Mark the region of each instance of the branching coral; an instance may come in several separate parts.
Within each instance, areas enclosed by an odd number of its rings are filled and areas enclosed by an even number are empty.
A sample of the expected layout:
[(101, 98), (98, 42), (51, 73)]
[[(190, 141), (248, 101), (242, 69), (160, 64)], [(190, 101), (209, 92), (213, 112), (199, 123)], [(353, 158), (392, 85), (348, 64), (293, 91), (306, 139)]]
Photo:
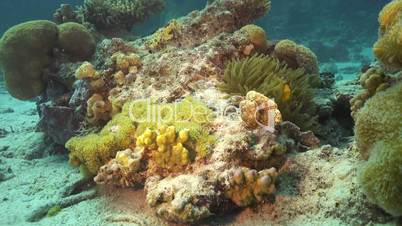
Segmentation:
[(237, 205), (241, 207), (248, 206), (263, 201), (266, 196), (275, 192), (275, 181), (277, 174), (275, 168), (268, 169), (258, 172), (255, 170), (243, 167), (228, 170), (222, 174), (222, 180), (225, 187), (225, 195), (233, 201)]
[(259, 126), (268, 128), (269, 127), (274, 130), (275, 126), (281, 122), (282, 118), (281, 114), (276, 103), (272, 100), (265, 96), (255, 91), (251, 91), (246, 94), (245, 100), (241, 101), (240, 104), (241, 116), (243, 120), (249, 128), (255, 129)]
[(275, 57), (284, 62), (291, 68), (295, 69), (300, 68), (304, 68), (307, 74), (313, 74), (317, 75), (319, 72), (318, 62), (317, 57), (311, 50), (304, 46), (296, 44), (296, 43), (290, 40), (282, 40), (275, 45), (274, 54)]
[(221, 90), (234, 95), (241, 95), (245, 96), (249, 91), (253, 90), (273, 99), (277, 104), (284, 120), (291, 121), (297, 124), (303, 129), (312, 129), (316, 121), (314, 115), (316, 107), (313, 101), (313, 91), (309, 81), (309, 75), (305, 74), (303, 69), (294, 70), (281, 63), (277, 59), (267, 57), (260, 55), (256, 55), (248, 58), (233, 60), (229, 62), (225, 69), (225, 74), (223, 79), (223, 83), (220, 87)]
[(94, 25), (97, 29), (102, 30), (124, 30), (129, 31), (134, 24), (142, 22), (146, 19), (152, 14), (161, 11), (164, 7), (164, 0), (85, 0), (84, 3), (80, 9), (79, 12), (85, 21), (89, 22)]
[(82, 165), (86, 167), (89, 173), (95, 175), (100, 167), (116, 156), (116, 152), (130, 148), (134, 151), (135, 145), (135, 134), (136, 128), (133, 121), (130, 118), (128, 112), (123, 112), (114, 116), (99, 133), (94, 133), (81, 137), (73, 137), (65, 145), (70, 152), (69, 156), (70, 162), (73, 166), (78, 166)]

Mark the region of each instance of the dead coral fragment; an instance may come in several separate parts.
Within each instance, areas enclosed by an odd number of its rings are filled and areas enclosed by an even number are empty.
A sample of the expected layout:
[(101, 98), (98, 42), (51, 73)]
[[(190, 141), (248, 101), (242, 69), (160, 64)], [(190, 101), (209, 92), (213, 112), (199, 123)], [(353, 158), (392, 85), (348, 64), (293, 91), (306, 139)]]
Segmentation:
[(306, 74), (302, 68), (295, 70), (288, 68), (285, 64), (281, 63), (276, 59), (259, 55), (255, 55), (249, 58), (233, 60), (226, 65), (223, 81), (219, 88), (223, 91), (233, 95), (240, 95), (245, 96), (248, 92), (253, 90), (258, 92), (269, 98), (273, 98), (277, 104), (284, 120), (294, 122), (304, 130), (312, 129), (316, 123), (315, 113), (317, 108), (313, 100), (313, 90), (310, 84), (310, 80), (311, 76)]
[(275, 57), (284, 62), (291, 68), (295, 69), (300, 68), (304, 68), (307, 74), (313, 74), (317, 75), (319, 73), (319, 69), (317, 57), (310, 49), (302, 45), (299, 45), (294, 42), (290, 40), (282, 40), (275, 45), (274, 54)]
[(277, 124), (278, 124), (282, 121), (282, 117), (277, 105), (274, 101), (263, 95), (255, 91), (251, 91), (247, 93), (245, 100), (241, 101), (240, 103), (241, 117), (248, 127), (255, 130), (259, 126), (268, 127), (270, 126), (273, 130)]
[(156, 214), (166, 220), (181, 223), (192, 223), (201, 220), (213, 214), (210, 211), (210, 203), (214, 198), (216, 194), (213, 186), (209, 185), (201, 176), (189, 174), (184, 175), (180, 175), (176, 177), (170, 177), (159, 180), (156, 178), (152, 178), (148, 180), (146, 188), (147, 194), (146, 200), (149, 205), (156, 208)]
[(142, 161), (144, 157), (144, 152), (142, 148), (135, 148), (134, 151), (131, 149), (125, 149), (127, 150), (117, 152), (116, 157), (110, 161), (105, 165), (101, 167), (97, 175), (93, 180), (98, 184), (110, 184), (121, 187), (133, 187), (143, 183), (144, 178), (139, 172), (144, 169)]
[(230, 199), (237, 205), (241, 207), (249, 206), (263, 201), (266, 196), (275, 192), (275, 181), (277, 174), (275, 168), (266, 169), (259, 172), (255, 170), (243, 167), (239, 168), (234, 168), (224, 172), (221, 179), (223, 181), (225, 188), (225, 195)]

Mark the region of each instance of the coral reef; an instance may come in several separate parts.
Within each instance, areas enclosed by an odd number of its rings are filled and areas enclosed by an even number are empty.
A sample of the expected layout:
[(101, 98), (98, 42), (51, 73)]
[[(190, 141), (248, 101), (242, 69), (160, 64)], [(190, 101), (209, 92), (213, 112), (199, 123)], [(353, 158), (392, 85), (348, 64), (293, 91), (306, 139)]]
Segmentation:
[(300, 68), (304, 68), (306, 73), (318, 75), (319, 71), (317, 56), (309, 49), (290, 40), (280, 40), (275, 46), (273, 54), (275, 57), (284, 62), (291, 68), (296, 69)]
[[(264, 15), (270, 10), (271, 4), (269, 0), (248, 0), (244, 1), (228, 0), (223, 1), (215, 1), (207, 6), (204, 10), (191, 12), (188, 16), (175, 20), (171, 21), (167, 27), (163, 28), (154, 34), (145, 38), (145, 49), (158, 50), (161, 48), (169, 46), (174, 47), (189, 47), (196, 46), (207, 41), (211, 38), (225, 32), (232, 32), (243, 26), (247, 25), (255, 19)], [(144, 44), (136, 42), (141, 46)]]
[(118, 30), (130, 31), (133, 25), (142, 22), (152, 14), (159, 12), (164, 8), (164, 0), (116, 0), (118, 1), (110, 0), (85, 0), (78, 13), (85, 21), (91, 23), (98, 29), (102, 31)]
[(42, 76), (43, 71), (51, 62), (51, 53), (54, 46), (56, 45), (58, 37), (58, 30), (57, 25), (49, 21), (39, 20), (41, 21), (31, 21), (14, 26), (5, 32), (0, 42), (0, 64), (3, 71), (7, 90), (13, 97), (24, 100), (36, 97), (44, 91), (45, 85)]
[(80, 61), (89, 60), (95, 51), (95, 41), (90, 32), (83, 25), (73, 22), (68, 22), (62, 24), (58, 26), (59, 30), (59, 44), (61, 49), (68, 55), (72, 57), (73, 61)]
[(261, 93), (266, 96), (274, 99), (278, 106), (284, 120), (295, 122), (298, 125), (303, 129), (311, 129), (316, 122), (314, 116), (316, 106), (313, 101), (313, 90), (309, 83), (309, 75), (305, 74), (303, 69), (294, 70), (287, 67), (276, 59), (260, 55), (256, 55), (245, 59), (233, 60), (226, 66), (222, 85), (220, 86), (221, 90), (231, 94), (246, 95), (248, 91), (253, 90)]

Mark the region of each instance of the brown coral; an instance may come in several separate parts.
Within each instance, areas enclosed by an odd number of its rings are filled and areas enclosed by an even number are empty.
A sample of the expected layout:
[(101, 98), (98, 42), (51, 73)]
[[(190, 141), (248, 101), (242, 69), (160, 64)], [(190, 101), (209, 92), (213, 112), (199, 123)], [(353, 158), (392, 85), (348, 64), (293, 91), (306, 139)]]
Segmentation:
[(110, 115), (109, 113), (111, 109), (110, 103), (106, 100), (104, 99), (102, 95), (98, 94), (94, 94), (88, 99), (87, 104), (87, 119), (90, 124), (96, 124), (100, 122), (109, 120), (110, 119)]
[(255, 170), (243, 167), (239, 168), (235, 168), (224, 172), (222, 178), (225, 188), (225, 195), (233, 201), (237, 205), (241, 207), (247, 206), (263, 201), (266, 196), (275, 192), (275, 180), (278, 174), (274, 168), (263, 170), (259, 172)]
[(402, 0), (394, 0), (387, 4), (381, 11), (378, 18), (380, 26), (380, 32), (381, 36), (383, 34), (399, 20), (401, 16), (402, 6)]
[(281, 122), (282, 119), (281, 114), (276, 103), (272, 100), (262, 94), (255, 91), (248, 92), (244, 101), (240, 102), (240, 106), (241, 114), (242, 119), (249, 128), (255, 129), (259, 126), (270, 129), (274, 129), (277, 124)]
[(295, 69), (300, 68), (304, 68), (307, 74), (318, 74), (319, 70), (317, 56), (308, 48), (302, 45), (298, 45), (298, 44), (290, 40), (282, 40), (275, 45), (274, 54), (275, 57), (284, 62), (291, 68)]

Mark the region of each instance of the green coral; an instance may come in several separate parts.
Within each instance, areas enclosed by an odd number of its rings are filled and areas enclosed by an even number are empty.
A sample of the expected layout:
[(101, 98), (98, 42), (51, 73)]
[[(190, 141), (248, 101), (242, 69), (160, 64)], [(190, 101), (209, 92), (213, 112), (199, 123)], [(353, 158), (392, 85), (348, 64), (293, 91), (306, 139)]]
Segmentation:
[(102, 30), (125, 30), (129, 31), (134, 24), (142, 22), (146, 19), (152, 14), (161, 11), (164, 7), (164, 0), (85, 0), (82, 6), (79, 11), (84, 20), (94, 25), (97, 29)]
[(274, 99), (278, 106), (284, 120), (290, 121), (295, 123), (300, 127), (305, 130), (314, 128), (316, 124), (316, 118), (314, 115), (316, 111), (316, 106), (313, 100), (313, 89), (310, 84), (312, 77), (304, 72), (303, 68), (295, 69), (290, 69), (284, 64), (279, 62), (277, 59), (260, 55), (255, 55), (248, 58), (231, 60), (226, 67), (223, 82), (219, 87), (223, 91), (233, 95), (240, 95), (245, 96), (249, 91), (254, 90), (266, 96)]
[(402, 106), (400, 102), (402, 98), (402, 82), (399, 82), (390, 88), (376, 94), (365, 103), (364, 107), (359, 110), (356, 115), (355, 130), (355, 138), (357, 147), (364, 158), (368, 157), (371, 149), (376, 141), (387, 139), (389, 140), (398, 135), (402, 127), (402, 122), (401, 118), (402, 112)]
[(37, 96), (44, 91), (45, 85), (42, 76), (43, 71), (51, 62), (51, 52), (57, 41), (58, 35), (58, 29), (56, 24), (52, 22), (43, 20), (37, 20), (24, 23), (15, 26), (6, 31), (0, 41), (0, 65), (4, 73), (5, 81), (7, 89), (12, 96), (19, 99), (24, 100), (30, 99)]
[(368, 199), (382, 208), (387, 212), (395, 216), (402, 216), (402, 172), (401, 168), (402, 164), (402, 122), (401, 118), (402, 112), (402, 106), (400, 103), (402, 96), (402, 82), (400, 82), (384, 91), (379, 92), (369, 99), (361, 110), (357, 113), (356, 118), (355, 137), (357, 146), (363, 157), (369, 158), (359, 170), (359, 181)]
[(73, 58), (71, 59), (78, 61), (82, 61), (87, 60), (91, 58), (95, 51), (96, 44), (94, 39), (90, 33), (83, 25), (73, 22), (68, 22), (63, 24), (59, 25), (59, 44), (62, 50), (67, 54)]
[(359, 176), (359, 180), (365, 194), (366, 194), (370, 201), (376, 204), (385, 210), (386, 212), (395, 216), (402, 216), (402, 172), (401, 168), (402, 164), (402, 134), (395, 139), (379, 141), (373, 146), (369, 160), (363, 166), (360, 170)]
[(129, 148), (135, 149), (135, 135), (136, 127), (134, 123), (130, 118), (127, 112), (123, 112), (114, 116), (99, 133), (94, 133), (84, 136), (71, 138), (65, 145), (70, 152), (69, 157), (69, 162), (74, 166), (84, 165), (90, 174), (95, 175), (100, 167), (107, 163), (110, 160), (115, 157), (117, 152)]
[(132, 120), (138, 123), (137, 134), (139, 137), (147, 128), (156, 129), (161, 125), (174, 126), (177, 131), (188, 129), (190, 137), (193, 141), (191, 148), (197, 152), (198, 156), (205, 156), (208, 152), (209, 146), (214, 143), (214, 138), (210, 135), (206, 128), (211, 121), (213, 116), (212, 111), (200, 101), (190, 96), (179, 102), (174, 103), (160, 104), (155, 103), (150, 99), (146, 99), (129, 102), (123, 106), (123, 111), (130, 112), (130, 116)]

